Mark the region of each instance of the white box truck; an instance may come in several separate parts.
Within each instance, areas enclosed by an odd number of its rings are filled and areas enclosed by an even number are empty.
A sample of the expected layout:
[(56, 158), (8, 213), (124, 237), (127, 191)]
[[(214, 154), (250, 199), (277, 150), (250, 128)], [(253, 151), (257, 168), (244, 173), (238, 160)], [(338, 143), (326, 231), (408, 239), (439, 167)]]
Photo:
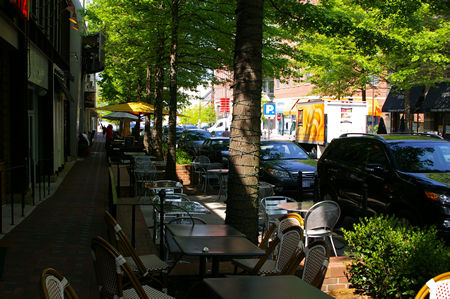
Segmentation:
[(304, 102), (299, 102), (296, 106), (297, 113), (296, 142), (303, 146), (308, 151), (315, 152), (318, 159), (328, 143), (334, 138), (338, 137), (342, 134), (347, 133), (367, 133), (367, 127), (368, 105), (367, 101), (362, 101), (326, 99), (310, 100)]

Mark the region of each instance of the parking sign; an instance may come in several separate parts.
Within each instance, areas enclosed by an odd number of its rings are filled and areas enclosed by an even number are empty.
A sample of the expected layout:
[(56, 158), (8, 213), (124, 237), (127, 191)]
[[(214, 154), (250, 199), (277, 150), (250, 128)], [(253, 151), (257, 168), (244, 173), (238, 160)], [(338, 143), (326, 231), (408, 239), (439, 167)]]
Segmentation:
[(275, 116), (276, 114), (276, 107), (274, 103), (267, 103), (265, 104), (264, 105), (264, 116)]

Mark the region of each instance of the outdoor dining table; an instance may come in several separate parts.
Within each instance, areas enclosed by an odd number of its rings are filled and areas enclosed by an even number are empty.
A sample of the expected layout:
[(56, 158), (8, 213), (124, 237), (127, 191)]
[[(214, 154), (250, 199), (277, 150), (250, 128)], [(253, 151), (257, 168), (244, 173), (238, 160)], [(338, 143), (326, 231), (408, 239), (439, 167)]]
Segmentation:
[(219, 272), (219, 263), (221, 258), (239, 258), (263, 256), (266, 252), (258, 247), (245, 237), (241, 236), (173, 236), (175, 242), (180, 249), (183, 255), (194, 256), (200, 257), (199, 270), (200, 277), (204, 277), (206, 270), (206, 258), (212, 258), (212, 267), (211, 272), (212, 276), (217, 276)]
[(189, 236), (193, 237), (204, 236), (238, 236), (245, 237), (245, 235), (233, 227), (229, 225), (223, 224), (199, 224), (195, 225), (189, 224), (166, 224), (166, 229), (170, 231), (173, 236), (184, 236), (188, 237)]
[[(149, 182), (145, 182), (144, 187), (155, 194), (157, 194), (161, 190), (165, 190), (166, 193), (182, 193), (183, 191), (183, 186), (180, 182), (174, 181), (164, 181), (160, 182), (156, 181), (153, 181)], [(157, 169), (153, 171), (162, 171), (164, 170), (159, 170)]]
[(281, 209), (293, 212), (297, 212), (303, 215), (305, 213), (314, 205), (314, 202), (312, 201), (304, 201), (302, 202), (288, 202), (277, 204), (277, 206), (280, 210)]
[(244, 276), (238, 275), (236, 276), (228, 276), (224, 278), (207, 278), (203, 279), (204, 283), (215, 293), (218, 298), (227, 299), (259, 299), (263, 298), (270, 299), (286, 298), (299, 299), (312, 298), (310, 299), (332, 298), (332, 297), (304, 281), (298, 277), (293, 275), (269, 276)]

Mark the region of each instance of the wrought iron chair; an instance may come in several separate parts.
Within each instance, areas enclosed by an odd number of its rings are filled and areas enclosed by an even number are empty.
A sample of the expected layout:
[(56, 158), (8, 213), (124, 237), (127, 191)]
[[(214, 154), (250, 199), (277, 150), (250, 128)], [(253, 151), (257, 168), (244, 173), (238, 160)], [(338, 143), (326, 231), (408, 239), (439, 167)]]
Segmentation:
[(42, 298), (49, 299), (60, 299), (64, 298), (73, 299), (79, 299), (75, 291), (69, 283), (67, 279), (61, 274), (56, 270), (52, 268), (45, 268), (42, 273), (40, 281), (41, 291)]
[(93, 260), (96, 276), (101, 298), (139, 298), (143, 299), (152, 298), (174, 298), (147, 285), (142, 285), (140, 281), (128, 264), (125, 259), (112, 245), (102, 238), (98, 236), (92, 239), (91, 246)]

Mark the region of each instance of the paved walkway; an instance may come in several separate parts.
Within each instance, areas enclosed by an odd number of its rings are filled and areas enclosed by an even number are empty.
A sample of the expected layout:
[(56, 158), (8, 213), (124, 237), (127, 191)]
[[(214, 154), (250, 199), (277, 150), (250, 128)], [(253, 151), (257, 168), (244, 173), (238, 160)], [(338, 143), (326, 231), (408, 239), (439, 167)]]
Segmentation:
[(105, 227), (103, 219), (103, 214), (107, 206), (108, 185), (103, 136), (98, 134), (98, 142), (94, 142), (90, 156), (76, 161), (54, 194), (34, 208), (33, 212), (0, 240), (0, 247), (6, 248), (6, 261), (4, 267), (1, 271), (0, 290), (0, 298), (29, 299), (40, 298), (39, 289), (39, 280), (43, 269), (47, 267), (54, 267), (67, 277), (81, 298), (97, 298), (98, 294), (90, 251), (91, 238), (96, 235), (105, 235)]

